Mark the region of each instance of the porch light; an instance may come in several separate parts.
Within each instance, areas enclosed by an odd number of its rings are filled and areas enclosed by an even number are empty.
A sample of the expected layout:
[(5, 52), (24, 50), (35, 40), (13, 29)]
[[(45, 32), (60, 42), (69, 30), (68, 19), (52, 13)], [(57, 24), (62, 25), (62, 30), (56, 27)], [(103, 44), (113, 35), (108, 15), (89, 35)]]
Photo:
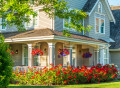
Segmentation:
[(18, 54), (18, 50), (16, 50), (15, 53)]
[(48, 50), (45, 48), (44, 51), (45, 52)]

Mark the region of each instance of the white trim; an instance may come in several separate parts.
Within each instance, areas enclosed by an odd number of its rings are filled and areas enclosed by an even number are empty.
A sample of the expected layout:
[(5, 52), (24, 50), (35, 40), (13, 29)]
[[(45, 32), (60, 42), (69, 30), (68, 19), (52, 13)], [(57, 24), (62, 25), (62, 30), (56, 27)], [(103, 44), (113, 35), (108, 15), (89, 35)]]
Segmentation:
[[(98, 12), (101, 13), (102, 13), (102, 6), (103, 7), (101, 2), (99, 2), (98, 7)], [(101, 12), (99, 12), (99, 4), (101, 8), (100, 7), (101, 11)]]
[(89, 17), (97, 5), (99, 1), (100, 0), (98, 0), (94, 6), (89, 14)]
[(109, 11), (114, 23), (116, 23), (115, 19), (110, 8), (109, 3), (108, 5), (108, 0), (104, 0), (106, 3)]
[(22, 45), (22, 65), (24, 65), (24, 46), (26, 45)]
[(42, 36), (34, 37), (20, 38), (9, 39), (5, 39), (5, 41), (6, 43), (17, 42), (32, 41), (41, 40), (49, 40), (54, 39), (59, 40), (68, 41), (80, 43), (84, 43), (87, 44), (85, 43), (90, 44), (97, 45), (101, 45), (105, 46), (107, 43), (98, 42), (94, 41), (85, 40), (73, 38), (66, 37), (62, 36), (53, 35), (51, 36)]
[(106, 16), (106, 14), (97, 12), (94, 13), (101, 15)]
[(120, 51), (120, 48), (116, 49), (109, 49), (109, 51)]
[(105, 46), (107, 43), (96, 42), (94, 41), (84, 40), (72, 38), (61, 36), (55, 36), (54, 39), (59, 40), (69, 41), (74, 42), (86, 44), (90, 44), (97, 45)]
[(20, 38), (9, 39), (5, 39), (5, 41), (6, 43), (11, 42), (17, 42), (30, 41), (43, 40), (54, 39), (54, 35), (50, 36), (42, 36), (32, 37)]

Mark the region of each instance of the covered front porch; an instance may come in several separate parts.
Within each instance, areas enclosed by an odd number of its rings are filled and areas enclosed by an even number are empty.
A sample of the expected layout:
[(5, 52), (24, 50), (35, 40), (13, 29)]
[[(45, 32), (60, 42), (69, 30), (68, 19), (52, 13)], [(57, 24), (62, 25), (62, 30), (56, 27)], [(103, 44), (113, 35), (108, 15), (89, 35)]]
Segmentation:
[[(9, 43), (13, 52), (14, 52), (13, 56), (14, 66), (14, 70), (19, 67), (20, 70), (24, 70), (28, 68), (28, 66), (31, 67), (35, 66), (39, 69), (41, 69), (45, 67), (49, 67), (49, 66), (52, 62), (53, 66), (55, 66), (61, 64), (65, 67), (69, 65), (71, 65), (75, 66), (75, 67), (84, 65), (89, 67), (94, 66), (98, 63), (101, 63), (102, 65), (109, 64), (109, 44), (100, 40), (98, 40), (90, 38), (77, 35), (72, 35), (71, 38), (62, 36), (62, 33), (60, 32), (55, 32), (54, 30), (54, 34), (52, 33), (47, 36), (46, 36), (41, 33), (43, 31), (36, 31), (38, 30), (34, 31), (18, 34), (17, 35), (12, 37), (6, 38), (5, 42)], [(68, 55), (59, 57), (57, 56), (59, 55), (58, 50), (60, 50), (61, 49), (68, 49), (69, 53)], [(43, 55), (41, 56), (37, 55), (33, 56), (32, 54), (32, 50), (35, 49), (40, 49), (43, 53)], [(88, 58), (84, 58), (82, 55), (86, 53), (91, 53), (92, 55), (92, 56)], [(47, 33), (50, 33), (51, 31), (50, 29)], [(46, 29), (46, 30), (48, 31), (48, 29)], [(44, 31), (45, 31), (45, 29), (43, 30)], [(35, 34), (37, 35), (34, 35)], [(37, 36), (38, 35), (40, 36)]]
[[(81, 67), (82, 65), (87, 66), (89, 67), (94, 66), (98, 63), (104, 64), (108, 64), (109, 63), (106, 56), (106, 60), (103, 56), (105, 56), (102, 54), (105, 54), (104, 47), (100, 47), (96, 45), (83, 44), (71, 42), (64, 41), (60, 41), (54, 40), (53, 42), (47, 41), (48, 42), (42, 41), (35, 42), (29, 43), (18, 43), (10, 44), (11, 48), (14, 53), (13, 56), (14, 66), (14, 70), (19, 67), (20, 70), (26, 69), (27, 71), (28, 66), (30, 67), (35, 66), (39, 69), (41, 69), (45, 67), (49, 67), (49, 66), (52, 62), (54, 65), (55, 66), (61, 64), (65, 67), (69, 65), (72, 65), (76, 67), (79, 66)], [(68, 49), (69, 51), (69, 55), (59, 57), (58, 54), (59, 56), (58, 50), (60, 49)], [(38, 55), (33, 56), (32, 54), (32, 50), (35, 49), (40, 49), (43, 53), (43, 55), (42, 56)], [(92, 54), (93, 55), (89, 58), (83, 58), (83, 54), (88, 52)], [(108, 50), (107, 48), (106, 50)]]

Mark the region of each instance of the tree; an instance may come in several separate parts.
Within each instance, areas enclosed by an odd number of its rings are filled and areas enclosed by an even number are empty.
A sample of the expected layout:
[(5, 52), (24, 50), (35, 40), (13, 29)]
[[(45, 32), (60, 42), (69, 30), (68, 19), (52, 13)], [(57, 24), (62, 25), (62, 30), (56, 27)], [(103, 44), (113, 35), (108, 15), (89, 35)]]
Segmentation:
[(6, 88), (9, 83), (12, 73), (12, 61), (10, 52), (8, 51), (9, 49), (9, 45), (5, 43), (4, 42), (4, 38), (1, 34), (0, 36), (0, 86), (2, 86), (2, 88)]
[[(41, 6), (39, 5), (43, 6), (43, 11), (44, 11), (50, 16), (48, 17), (52, 17), (56, 16), (63, 19), (67, 19), (71, 18), (71, 22), (70, 23), (66, 22), (65, 25), (67, 27), (70, 29), (74, 28), (75, 29), (80, 32), (84, 30), (85, 31), (90, 31), (88, 30), (92, 27), (90, 26), (84, 27), (80, 21), (87, 17), (87, 14), (81, 10), (73, 9), (74, 10), (69, 10), (68, 2), (67, 2), (63, 0), (0, 0), (0, 9), (1, 7), (0, 12), (0, 17), (7, 19), (5, 20), (7, 21), (3, 24), (6, 25), (6, 24), (11, 26), (16, 25), (18, 30), (21, 31), (21, 30), (25, 30), (24, 24), (22, 23), (26, 22), (29, 23), (30, 19), (30, 15), (33, 15), (33, 17), (37, 16), (37, 13), (33, 10), (33, 6)], [(69, 33), (69, 30), (65, 30), (63, 34)]]

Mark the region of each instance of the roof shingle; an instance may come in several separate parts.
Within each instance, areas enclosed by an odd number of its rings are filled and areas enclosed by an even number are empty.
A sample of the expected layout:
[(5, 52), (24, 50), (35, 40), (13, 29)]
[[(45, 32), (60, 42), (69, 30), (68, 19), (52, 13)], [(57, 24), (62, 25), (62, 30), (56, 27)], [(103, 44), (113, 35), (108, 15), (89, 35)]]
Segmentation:
[(91, 11), (96, 3), (98, 1), (96, 0), (88, 0), (84, 6), (82, 10), (85, 12), (91, 12)]
[(109, 48), (114, 49), (120, 48), (120, 9), (116, 10), (112, 10), (113, 14), (115, 18), (116, 22), (115, 25), (112, 21), (110, 24), (110, 35), (111, 33), (110, 37), (116, 42), (112, 43), (111, 42), (111, 47)]

